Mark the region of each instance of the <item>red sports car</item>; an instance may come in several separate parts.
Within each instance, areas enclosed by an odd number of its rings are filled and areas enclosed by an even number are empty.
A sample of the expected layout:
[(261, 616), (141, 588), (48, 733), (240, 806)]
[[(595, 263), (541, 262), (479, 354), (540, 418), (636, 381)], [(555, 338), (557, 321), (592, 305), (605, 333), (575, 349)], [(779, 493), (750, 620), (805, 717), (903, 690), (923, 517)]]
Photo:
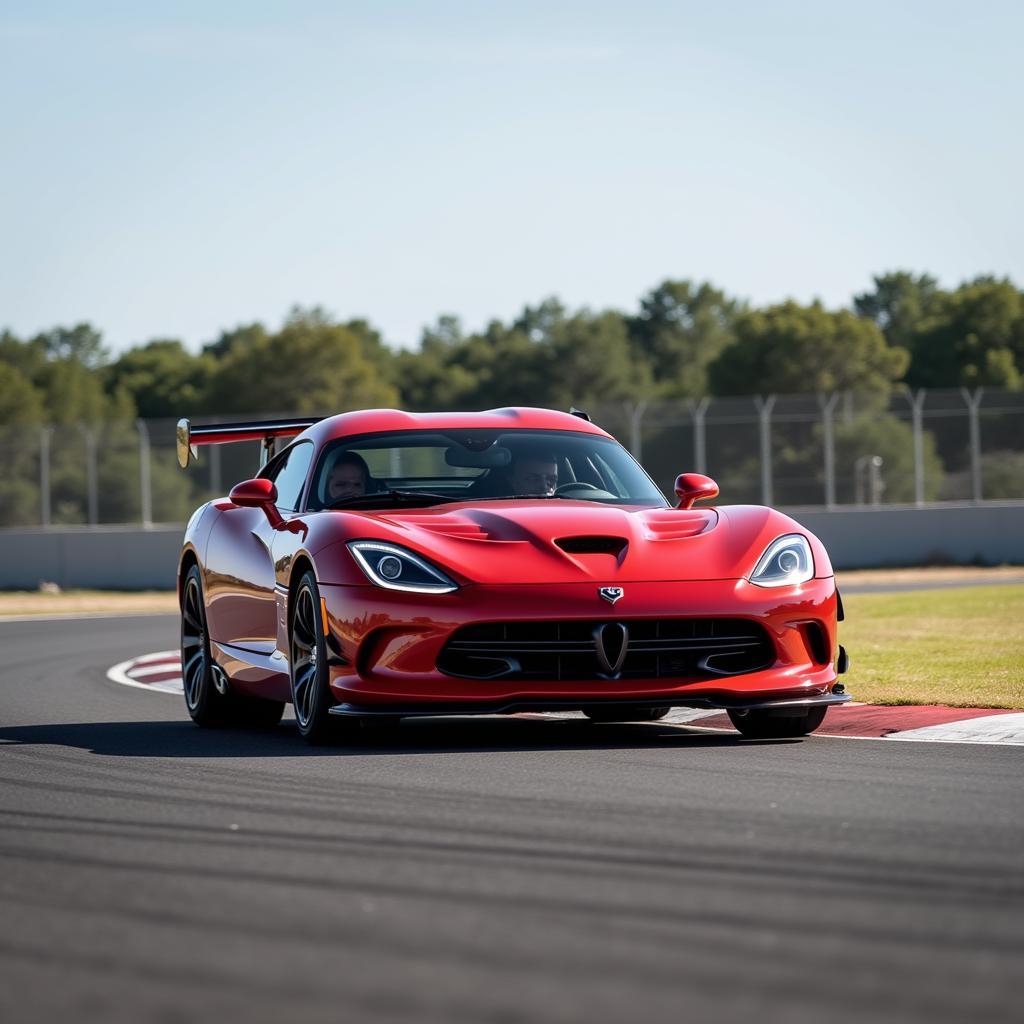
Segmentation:
[(275, 724), (290, 700), (300, 734), (312, 742), (324, 742), (369, 718), (578, 709), (597, 721), (653, 721), (673, 707), (724, 709), (746, 737), (802, 736), (818, 728), (829, 706), (850, 700), (837, 676), (847, 665), (835, 631), (842, 609), (828, 556), (820, 542), (793, 520), (770, 508), (755, 506), (692, 507), (719, 492), (712, 479), (685, 473), (677, 479), (674, 508), (628, 452), (582, 413), (511, 407), (482, 413), (411, 414), (392, 410), (360, 411), (327, 418), (178, 428), (178, 459), (185, 467), (198, 445), (261, 439), (266, 459), (259, 475), (195, 511), (186, 529), (178, 572), (183, 680), (188, 712), (198, 724)]

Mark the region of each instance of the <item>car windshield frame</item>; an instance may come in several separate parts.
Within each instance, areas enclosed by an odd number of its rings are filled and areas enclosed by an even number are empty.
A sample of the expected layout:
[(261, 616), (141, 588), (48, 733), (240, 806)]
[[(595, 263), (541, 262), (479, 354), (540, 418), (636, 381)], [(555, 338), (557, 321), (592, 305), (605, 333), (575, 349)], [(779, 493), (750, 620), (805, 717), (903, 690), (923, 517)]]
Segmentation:
[[(489, 448), (497, 445), (499, 440), (514, 438), (524, 446), (536, 447), (551, 444), (558, 454), (559, 465), (568, 465), (570, 457), (582, 458), (582, 452), (568, 453), (558, 449), (557, 438), (570, 438), (573, 445), (588, 444), (595, 450), (590, 454), (592, 470), (600, 475), (601, 471), (591, 458), (594, 454), (606, 468), (603, 478), (610, 472), (616, 483), (630, 492), (625, 496), (613, 495), (611, 491), (597, 490), (604, 498), (587, 497), (587, 488), (580, 487), (577, 493), (564, 494), (438, 495), (437, 505), (457, 503), (476, 504), (491, 501), (583, 501), (616, 507), (668, 508), (672, 507), (649, 474), (627, 449), (611, 436), (584, 431), (526, 428), (449, 429), (435, 428), (403, 429), (337, 437), (322, 445), (308, 480), (303, 504), (305, 512), (346, 510), (345, 499), (320, 499), (321, 480), (332, 454), (339, 449), (362, 453), (367, 448), (440, 448), (440, 443), (386, 445), (386, 440), (419, 437), (436, 441), (447, 440), (449, 447), (460, 443), (470, 451), (483, 449), (467, 447), (464, 439), (494, 436)], [(368, 511), (416, 506), (432, 507), (419, 502), (396, 502), (392, 496), (395, 491), (408, 495), (417, 488), (408, 486), (407, 478), (381, 478), (381, 490), (357, 497), (351, 505), (352, 510)], [(450, 476), (421, 477), (424, 492), (436, 492), (445, 479), (477, 482), (488, 474), (487, 468), (481, 467), (481, 472), (473, 476), (453, 472)], [(377, 507), (366, 501), (374, 493), (380, 493), (381, 503)], [(647, 494), (635, 494), (637, 482)], [(570, 478), (558, 486), (565, 486), (578, 481)], [(607, 458), (605, 453), (615, 453), (615, 458)], [(623, 461), (616, 467), (616, 457)]]

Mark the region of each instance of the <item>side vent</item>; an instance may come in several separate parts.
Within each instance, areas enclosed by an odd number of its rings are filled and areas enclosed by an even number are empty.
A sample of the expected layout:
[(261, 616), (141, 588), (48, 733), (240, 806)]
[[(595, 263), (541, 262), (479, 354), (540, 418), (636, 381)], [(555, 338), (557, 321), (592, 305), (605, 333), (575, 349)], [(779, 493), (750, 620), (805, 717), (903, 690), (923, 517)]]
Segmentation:
[(574, 554), (608, 554), (618, 557), (627, 547), (628, 542), (625, 538), (606, 536), (575, 536), (555, 539), (554, 544), (567, 553)]
[(817, 622), (807, 622), (804, 627), (804, 631), (808, 649), (815, 663), (822, 665), (826, 664), (831, 660), (826, 632), (823, 626)]

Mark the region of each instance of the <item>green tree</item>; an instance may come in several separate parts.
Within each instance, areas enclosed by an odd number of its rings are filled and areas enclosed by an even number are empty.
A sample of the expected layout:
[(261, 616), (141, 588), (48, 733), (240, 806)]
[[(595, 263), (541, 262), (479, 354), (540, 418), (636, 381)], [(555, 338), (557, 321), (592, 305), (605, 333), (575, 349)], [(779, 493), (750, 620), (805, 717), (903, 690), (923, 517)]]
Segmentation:
[(650, 392), (651, 382), (648, 366), (632, 358), (626, 324), (620, 313), (610, 311), (594, 314), (584, 310), (553, 325), (551, 340), (544, 351), (546, 383), (545, 405), (566, 410), (573, 405), (589, 409), (604, 401), (637, 398)]
[(807, 307), (790, 301), (761, 310), (751, 310), (738, 317), (735, 324), (736, 339), (708, 367), (709, 382), (715, 395), (830, 392), (837, 390), (886, 391), (901, 377), (910, 359), (904, 350), (890, 347), (877, 325), (846, 310), (828, 311), (817, 301)]
[[(865, 456), (878, 456), (883, 459), (880, 471), (884, 489), (881, 500), (886, 503), (908, 503), (915, 500), (915, 486), (913, 432), (909, 423), (889, 414), (864, 414), (845, 422), (837, 423), (835, 433), (835, 449), (838, 501), (850, 503), (855, 499), (855, 466), (858, 459)], [(943, 464), (937, 453), (933, 435), (926, 431), (923, 435), (923, 453), (925, 500), (934, 500), (939, 496), (944, 476)]]
[(72, 327), (56, 327), (35, 337), (33, 342), (42, 346), (48, 360), (76, 362), (88, 369), (93, 370), (97, 369), (106, 363), (108, 355), (102, 344), (102, 334), (87, 323), (81, 323)]
[(944, 294), (938, 286), (936, 279), (927, 274), (915, 275), (907, 271), (893, 271), (873, 277), (874, 289), (855, 296), (853, 302), (854, 310), (858, 315), (871, 320), (883, 331), (889, 344), (908, 349), (912, 347), (914, 337), (924, 321), (935, 311)]
[(42, 397), (25, 374), (9, 363), (0, 361), (0, 450), (0, 526), (12, 526), (39, 522), (38, 474), (36, 456), (43, 413)]
[(209, 408), (218, 412), (255, 414), (271, 412), (329, 414), (357, 408), (393, 405), (398, 397), (393, 387), (382, 378), (378, 368), (363, 355), (361, 339), (345, 325), (332, 322), (319, 310), (294, 309), (278, 333), (266, 334), (251, 330), (228, 346), (212, 375), (207, 398)]
[(687, 280), (665, 280), (641, 299), (639, 314), (627, 320), (630, 339), (636, 357), (649, 365), (653, 385), (652, 392), (657, 397), (699, 397), (708, 391), (707, 367), (734, 339), (734, 323), (743, 306), (706, 281), (697, 285)]
[(237, 349), (253, 349), (266, 341), (268, 333), (265, 327), (258, 321), (220, 332), (217, 339), (204, 345), (202, 353), (219, 360)]
[(202, 406), (209, 381), (216, 365), (215, 359), (207, 354), (196, 356), (188, 352), (179, 340), (157, 339), (126, 351), (108, 369), (108, 386), (114, 391), (121, 389), (131, 395), (139, 415), (144, 418), (176, 418), (195, 414)]
[(943, 387), (989, 385), (1019, 390), (1024, 382), (1024, 294), (1008, 280), (983, 277), (962, 285), (953, 292), (943, 293), (936, 303), (931, 316), (920, 325), (910, 342), (912, 357), (906, 381), (913, 387)]

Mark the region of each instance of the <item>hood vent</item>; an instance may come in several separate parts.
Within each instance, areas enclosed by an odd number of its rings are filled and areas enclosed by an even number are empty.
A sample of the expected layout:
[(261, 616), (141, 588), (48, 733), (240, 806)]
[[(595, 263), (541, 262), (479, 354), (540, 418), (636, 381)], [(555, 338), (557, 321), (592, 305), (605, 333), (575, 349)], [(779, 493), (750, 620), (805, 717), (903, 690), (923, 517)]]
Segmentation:
[(661, 541), (679, 540), (699, 535), (717, 524), (718, 514), (709, 508), (689, 511), (675, 511), (665, 514), (652, 514), (646, 517), (645, 525), (648, 540)]
[(405, 515), (387, 518), (389, 522), (404, 527), (410, 526), (436, 534), (457, 539), (480, 540), (488, 539), (488, 531), (473, 521), (457, 517), (441, 515), (424, 516)]
[(571, 537), (558, 538), (553, 543), (568, 554), (607, 554), (617, 557), (623, 552), (628, 543), (627, 539), (621, 537), (603, 536), (577, 536)]

